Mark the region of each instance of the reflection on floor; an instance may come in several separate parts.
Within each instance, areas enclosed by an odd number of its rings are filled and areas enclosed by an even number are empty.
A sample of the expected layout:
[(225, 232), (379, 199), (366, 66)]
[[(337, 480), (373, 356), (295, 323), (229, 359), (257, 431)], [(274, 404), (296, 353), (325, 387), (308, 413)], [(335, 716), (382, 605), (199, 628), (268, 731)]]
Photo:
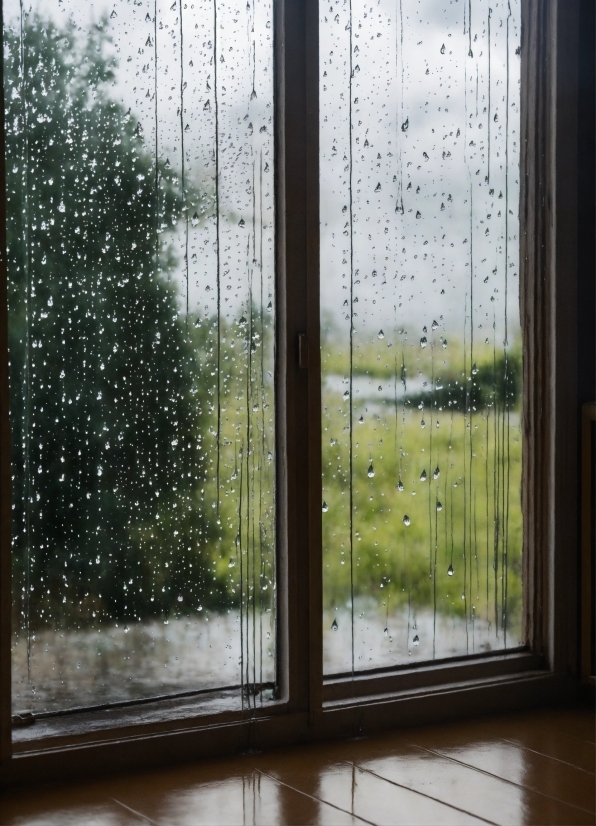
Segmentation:
[(0, 824), (121, 826), (145, 823), (175, 826), (205, 824), (459, 824), (475, 823), (512, 824), (595, 824), (595, 718), (592, 710), (562, 710), (496, 717), (426, 728), (404, 729), (369, 738), (302, 746), (282, 751), (248, 755), (155, 772), (117, 777), (83, 784), (5, 793), (0, 800)]

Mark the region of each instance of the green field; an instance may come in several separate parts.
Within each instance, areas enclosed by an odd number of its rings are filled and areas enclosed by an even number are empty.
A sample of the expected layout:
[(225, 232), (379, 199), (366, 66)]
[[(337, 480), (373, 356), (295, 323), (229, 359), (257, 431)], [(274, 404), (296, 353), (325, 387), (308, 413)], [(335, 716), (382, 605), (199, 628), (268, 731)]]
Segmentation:
[[(375, 601), (381, 611), (394, 612), (406, 607), (490, 622), (495, 633), (521, 634), (521, 451), (519, 400), (519, 347), (508, 354), (507, 367), (487, 344), (475, 351), (473, 364), (460, 346), (404, 347), (397, 352), (384, 341), (366, 343), (354, 352), (353, 375), (372, 379), (368, 397), (359, 402), (355, 394), (350, 424), (350, 399), (328, 385), (323, 395), (323, 480), (324, 608), (330, 612), (347, 605), (353, 597)], [(323, 345), (324, 376), (348, 377), (348, 354), (336, 342)], [(434, 392), (413, 392), (404, 398), (402, 379), (411, 376), (435, 377)], [(394, 387), (394, 399), (386, 392), (374, 398), (377, 383)], [(507, 370), (506, 382), (499, 370)]]

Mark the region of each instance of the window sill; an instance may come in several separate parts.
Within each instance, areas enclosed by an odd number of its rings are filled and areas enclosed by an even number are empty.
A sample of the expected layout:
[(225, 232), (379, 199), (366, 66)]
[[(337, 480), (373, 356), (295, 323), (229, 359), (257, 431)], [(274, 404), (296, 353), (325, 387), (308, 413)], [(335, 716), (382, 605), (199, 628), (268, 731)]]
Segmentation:
[(400, 693), (414, 689), (431, 689), (437, 686), (491, 678), (541, 670), (545, 665), (543, 659), (525, 649), (517, 649), (504, 653), (479, 655), (430, 663), (427, 662), (389, 670), (385, 669), (358, 673), (353, 676), (349, 674), (334, 675), (325, 679), (323, 689), (323, 704), (329, 704), (374, 695), (386, 695), (396, 692)]

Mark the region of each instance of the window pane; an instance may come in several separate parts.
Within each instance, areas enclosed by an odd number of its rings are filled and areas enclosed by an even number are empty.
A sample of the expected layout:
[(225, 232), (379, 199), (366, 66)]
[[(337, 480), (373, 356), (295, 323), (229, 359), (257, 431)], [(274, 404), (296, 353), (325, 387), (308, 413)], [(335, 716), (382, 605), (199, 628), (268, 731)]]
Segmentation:
[(323, 406), (324, 666), (328, 674), (483, 652), (521, 644), (521, 342), (518, 304), (520, 8), (518, 0), (379, 0), (375, 3), (353, 1), (321, 6), (320, 73), (321, 113), (321, 225)]
[(252, 686), (234, 696), (250, 705), (272, 695), (258, 688), (275, 680), (274, 391), (274, 244), (272, 18), (271, 0), (254, 0), (237, 8), (215, 0), (126, 0), (41, 2), (28, 11), (14, 0), (5, 3), (4, 67), (6, 96), (10, 359), (14, 518), (13, 707), (41, 712), (209, 688)]

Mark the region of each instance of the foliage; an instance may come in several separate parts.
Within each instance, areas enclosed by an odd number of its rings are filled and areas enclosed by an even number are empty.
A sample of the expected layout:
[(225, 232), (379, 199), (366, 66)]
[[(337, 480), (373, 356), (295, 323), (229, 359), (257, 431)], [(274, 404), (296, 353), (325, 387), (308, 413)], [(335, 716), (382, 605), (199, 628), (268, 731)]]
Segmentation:
[(115, 64), (107, 55), (108, 38), (101, 22), (84, 41), (72, 26), (63, 28), (30, 13), (22, 33), (5, 30), (5, 87), (10, 331), (9, 336), (13, 458), (14, 546), (18, 610), (27, 607), (32, 621), (56, 623), (143, 616), (173, 611), (182, 586), (198, 597), (205, 567), (203, 556), (210, 532), (198, 502), (205, 472), (202, 444), (209, 382), (208, 324), (189, 328), (179, 313), (175, 287), (168, 280), (175, 260), (161, 233), (178, 222), (184, 206), (174, 171), (155, 161), (133, 116), (108, 96)]

